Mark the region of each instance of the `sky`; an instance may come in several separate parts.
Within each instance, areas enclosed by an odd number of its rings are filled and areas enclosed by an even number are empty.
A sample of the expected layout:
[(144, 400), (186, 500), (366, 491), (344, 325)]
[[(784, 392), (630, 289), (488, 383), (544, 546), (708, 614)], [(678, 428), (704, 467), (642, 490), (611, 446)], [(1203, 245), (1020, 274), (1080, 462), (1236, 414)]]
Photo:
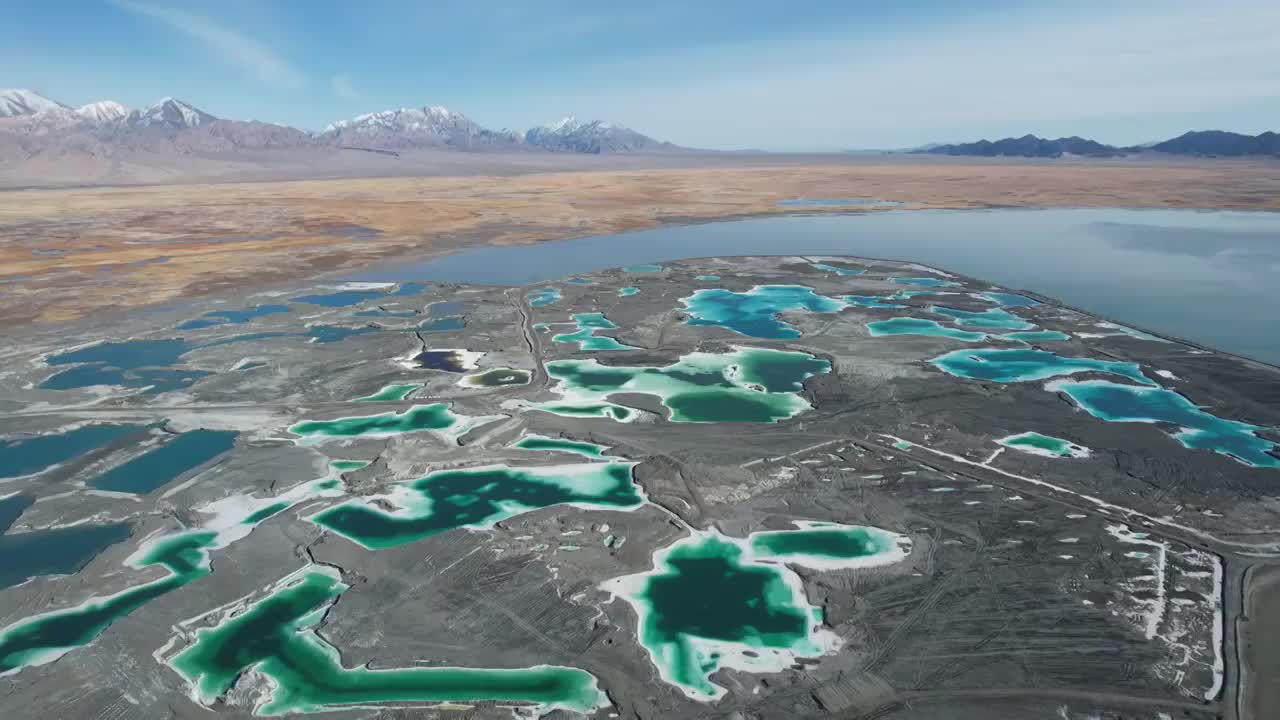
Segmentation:
[(360, 4), (330, 0), (0, 0), (5, 39), (0, 45), (0, 87), (29, 88), (72, 106), (107, 98), (138, 108), (172, 95), (220, 117), (278, 122), (312, 130), (360, 113), (399, 107), (447, 106), (488, 127), (524, 129), (569, 115), (617, 122), (658, 138), (693, 147), (790, 151), (890, 148), (1021, 135), (1078, 135), (1118, 145), (1166, 139), (1191, 129), (1225, 129), (1251, 133), (1280, 128), (1280, 7), (1274, 0), (1065, 0), (1050, 2), (998, 0), (590, 0), (385, 0)]

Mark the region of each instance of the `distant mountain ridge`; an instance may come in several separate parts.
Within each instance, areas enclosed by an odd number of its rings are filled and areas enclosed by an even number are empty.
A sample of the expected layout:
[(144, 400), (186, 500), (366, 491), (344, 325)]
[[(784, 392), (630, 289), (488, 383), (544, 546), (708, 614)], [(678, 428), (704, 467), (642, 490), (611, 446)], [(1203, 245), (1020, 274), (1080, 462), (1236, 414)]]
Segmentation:
[(1269, 131), (1253, 136), (1230, 132), (1229, 131), (1191, 131), (1173, 139), (1136, 146), (1117, 147), (1074, 136), (1065, 138), (1047, 139), (1028, 134), (1018, 138), (1006, 138), (994, 141), (980, 140), (976, 142), (952, 144), (933, 144), (907, 151), (918, 154), (999, 157), (1038, 157), (1053, 158), (1065, 156), (1108, 157), (1154, 152), (1170, 154), (1216, 157), (1280, 156), (1280, 135)]
[(593, 154), (684, 150), (620, 125), (599, 121), (578, 121), (571, 117), (554, 124), (521, 132), (507, 129), (493, 130), (480, 125), (461, 113), (440, 105), (395, 109), (369, 113), (334, 122), (318, 133), (289, 127), (219, 118), (182, 100), (166, 97), (148, 108), (132, 109), (111, 100), (94, 102), (75, 109), (28, 89), (0, 90), (0, 136), (8, 135), (9, 142), (0, 142), (0, 162), (17, 147), (28, 155), (46, 153), (65, 154), (78, 148), (87, 152), (111, 154), (113, 148), (150, 149), (156, 152), (190, 152), (194, 146), (215, 153), (218, 148), (261, 147), (269, 135), (272, 147), (310, 147), (351, 148), (390, 152), (415, 149), (498, 150), (522, 149)]

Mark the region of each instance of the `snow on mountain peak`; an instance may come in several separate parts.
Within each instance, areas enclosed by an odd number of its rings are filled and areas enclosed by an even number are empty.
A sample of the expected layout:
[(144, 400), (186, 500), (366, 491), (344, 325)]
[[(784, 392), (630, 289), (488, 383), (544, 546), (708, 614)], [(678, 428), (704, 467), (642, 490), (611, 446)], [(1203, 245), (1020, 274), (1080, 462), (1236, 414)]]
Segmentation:
[(79, 116), (88, 121), (100, 124), (114, 121), (126, 117), (131, 112), (128, 107), (120, 103), (109, 100), (103, 100), (84, 105), (76, 109), (75, 113)]
[(170, 97), (164, 97), (156, 104), (144, 109), (131, 111), (127, 118), (128, 124), (137, 127), (165, 127), (175, 129), (196, 127), (210, 123), (217, 118), (183, 101)]
[(67, 106), (45, 97), (31, 90), (15, 88), (16, 89), (0, 89), (0, 117), (16, 117), (36, 114), (56, 110), (70, 110)]

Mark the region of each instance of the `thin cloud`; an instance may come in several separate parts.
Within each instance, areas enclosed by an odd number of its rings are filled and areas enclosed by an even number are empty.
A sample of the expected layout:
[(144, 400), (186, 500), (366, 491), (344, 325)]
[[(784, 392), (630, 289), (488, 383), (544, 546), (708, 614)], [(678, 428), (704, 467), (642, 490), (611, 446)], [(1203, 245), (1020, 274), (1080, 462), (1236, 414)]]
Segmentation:
[(335, 95), (339, 98), (345, 100), (358, 100), (363, 96), (355, 87), (346, 73), (342, 73), (331, 77), (331, 87)]
[(286, 87), (297, 87), (304, 83), (304, 75), (269, 47), (242, 33), (215, 20), (179, 9), (128, 0), (112, 0), (112, 4), (122, 9), (162, 23), (197, 40), (225, 60), (238, 66), (248, 74), (266, 83)]

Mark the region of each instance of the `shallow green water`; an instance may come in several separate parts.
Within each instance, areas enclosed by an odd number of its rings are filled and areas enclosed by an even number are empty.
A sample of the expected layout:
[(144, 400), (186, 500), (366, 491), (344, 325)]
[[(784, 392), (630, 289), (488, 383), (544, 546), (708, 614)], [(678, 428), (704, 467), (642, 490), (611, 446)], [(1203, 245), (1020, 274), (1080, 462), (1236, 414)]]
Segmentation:
[(1000, 292), (991, 291), (991, 292), (980, 293), (980, 297), (996, 303), (1004, 307), (1032, 307), (1040, 305), (1040, 302), (1026, 296), (1014, 293)]
[(813, 268), (827, 272), (832, 272), (842, 276), (853, 276), (865, 274), (865, 269), (842, 267), (821, 263), (810, 263)]
[(638, 348), (621, 343), (612, 337), (604, 336), (596, 336), (595, 331), (605, 329), (617, 329), (617, 325), (608, 320), (603, 313), (579, 313), (572, 316), (573, 321), (577, 324), (577, 330), (571, 333), (561, 334), (552, 337), (553, 342), (566, 343), (577, 343), (582, 351), (610, 351), (633, 350)]
[(422, 384), (393, 384), (385, 386), (375, 393), (364, 397), (356, 398), (357, 401), (371, 402), (388, 401), (398, 401), (403, 400), (414, 391), (422, 387)]
[(626, 421), (632, 418), (633, 411), (623, 406), (609, 403), (575, 403), (551, 402), (536, 404), (536, 409), (560, 415), (571, 417), (587, 417), (610, 418), (620, 421)]
[(847, 560), (869, 557), (890, 552), (896, 548), (895, 537), (872, 528), (842, 526), (834, 524), (811, 523), (801, 529), (752, 533), (750, 538), (753, 552), (757, 557), (777, 560), (818, 558), (832, 560)]
[(340, 437), (377, 436), (428, 430), (447, 430), (461, 423), (461, 417), (453, 413), (445, 403), (434, 403), (427, 405), (416, 405), (402, 412), (391, 412), (373, 415), (346, 417), (331, 420), (298, 422), (289, 428), (289, 432), (303, 437), (314, 436)]
[(645, 500), (632, 479), (633, 462), (598, 463), (518, 468), (502, 465), (435, 472), (397, 489), (388, 500), (398, 508), (391, 513), (376, 505), (355, 501), (324, 510), (311, 517), (312, 521), (370, 549), (381, 549), (413, 542), (437, 533), (457, 528), (485, 528), (514, 515), (554, 505), (569, 504), (600, 509), (634, 509)]
[(668, 409), (672, 422), (772, 422), (791, 417), (809, 408), (808, 403), (796, 394), (807, 377), (830, 371), (830, 363), (806, 353), (753, 348), (740, 348), (724, 354), (690, 353), (675, 363), (663, 367), (602, 365), (596, 360), (557, 360), (546, 365), (550, 377), (559, 382), (551, 389), (565, 397), (563, 402), (534, 405), (538, 409), (562, 413), (566, 406), (598, 408), (613, 393), (637, 393), (657, 396)]
[(969, 342), (979, 342), (985, 340), (987, 336), (985, 333), (961, 330), (944, 326), (933, 320), (903, 317), (889, 319), (867, 323), (869, 334), (874, 337), (905, 335), (915, 335), (941, 337)]
[(750, 337), (784, 339), (800, 337), (800, 331), (778, 318), (778, 313), (798, 311), (825, 313), (837, 312), (847, 306), (844, 301), (816, 294), (811, 287), (793, 285), (762, 285), (745, 292), (734, 292), (720, 288), (699, 290), (679, 301), (686, 307), (689, 317), (688, 324), (698, 326), (719, 326)]
[(622, 297), (626, 297), (634, 295), (639, 293), (640, 289), (636, 287), (624, 287), (619, 289), (618, 294)]
[(88, 425), (61, 433), (18, 437), (0, 440), (0, 478), (17, 477), (42, 471), (52, 466), (75, 458), (125, 435), (142, 430), (145, 426), (131, 425), (104, 425)]
[(463, 377), (462, 384), (478, 387), (503, 387), (527, 384), (530, 380), (530, 372), (509, 368), (495, 368)]
[(701, 275), (695, 276), (696, 280), (707, 282), (715, 282), (721, 279), (720, 275), (708, 274)]
[(322, 711), (381, 703), (428, 703), (488, 701), (530, 703), (586, 713), (609, 703), (590, 674), (579, 669), (546, 665), (524, 669), (482, 669), (443, 667), (419, 667), (396, 669), (344, 668), (339, 651), (313, 630), (327, 608), (348, 588), (332, 568), (310, 567), (278, 586), (269, 595), (219, 625), (197, 631), (194, 642), (169, 660), (169, 665), (191, 684), (202, 704), (210, 705), (232, 688), (237, 678), (252, 668), (271, 679), (272, 693), (254, 714), (267, 715)]
[(1005, 383), (1033, 381), (1085, 372), (1101, 372), (1125, 377), (1147, 385), (1153, 385), (1136, 363), (1061, 356), (1051, 352), (1037, 349), (975, 349), (953, 351), (929, 361), (945, 372), (961, 377)]
[(1035, 329), (1035, 325), (1002, 308), (993, 308), (982, 311), (969, 311), (941, 306), (931, 306), (928, 311), (952, 318), (959, 326), (987, 329), (1023, 330)]
[(1089, 414), (1109, 422), (1157, 422), (1180, 428), (1171, 435), (1187, 448), (1211, 450), (1231, 457), (1245, 464), (1257, 467), (1280, 468), (1280, 458), (1275, 455), (1280, 448), (1277, 444), (1258, 435), (1264, 429), (1244, 422), (1220, 418), (1205, 411), (1180, 394), (1160, 387), (1139, 387), (1100, 380), (1062, 381), (1054, 383), (1051, 389), (1064, 393)]
[(88, 482), (92, 487), (107, 491), (146, 494), (163, 486), (185, 473), (211, 460), (234, 447), (238, 433), (233, 431), (198, 429), (182, 433), (159, 447), (109, 470)]
[(997, 440), (998, 444), (1032, 454), (1050, 457), (1081, 457), (1086, 456), (1090, 453), (1086, 448), (1056, 437), (1046, 436), (1036, 432), (1025, 432)]
[(602, 457), (607, 446), (583, 441), (575, 441), (562, 438), (556, 438), (534, 435), (528, 435), (519, 440), (513, 447), (528, 450), (541, 450), (565, 452), (576, 454), (589, 458), (598, 459)]
[(292, 504), (283, 501), (274, 503), (252, 513), (241, 522), (246, 525), (256, 525), (288, 509)]
[(780, 672), (794, 665), (797, 659), (822, 656), (839, 648), (840, 638), (822, 628), (822, 611), (808, 602), (801, 578), (787, 566), (792, 563), (824, 570), (894, 563), (905, 557), (909, 542), (881, 530), (824, 523), (800, 523), (797, 530), (754, 533), (745, 541), (700, 531), (654, 553), (653, 570), (606, 581), (601, 587), (630, 603), (638, 616), (637, 636), (664, 680), (695, 700), (710, 701), (725, 695), (725, 689), (712, 683), (709, 677), (723, 667), (762, 673)]

